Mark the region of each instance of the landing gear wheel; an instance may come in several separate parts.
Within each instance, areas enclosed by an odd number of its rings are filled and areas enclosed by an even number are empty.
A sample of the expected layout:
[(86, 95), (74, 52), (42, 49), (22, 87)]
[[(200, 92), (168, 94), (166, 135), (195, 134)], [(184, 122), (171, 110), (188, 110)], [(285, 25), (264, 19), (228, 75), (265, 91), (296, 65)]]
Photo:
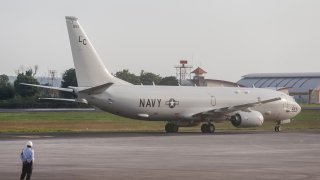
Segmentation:
[(215, 129), (215, 126), (213, 124), (209, 124), (209, 133), (214, 133)]
[(179, 128), (179, 126), (175, 124), (171, 123), (167, 123), (165, 126), (165, 131), (168, 133), (174, 133), (178, 132)]
[(204, 133), (208, 133), (208, 128), (209, 130), (208, 125), (209, 124), (202, 124), (201, 127), (201, 132)]
[(202, 124), (201, 128), (201, 132), (204, 133), (214, 133), (215, 129), (215, 126), (213, 124), (209, 123), (206, 123)]
[(176, 133), (177, 133), (179, 129), (179, 126), (174, 124), (173, 127), (173, 131), (171, 132)]
[(281, 131), (281, 127), (280, 123), (277, 123), (274, 129), (276, 133), (277, 132), (280, 132)]

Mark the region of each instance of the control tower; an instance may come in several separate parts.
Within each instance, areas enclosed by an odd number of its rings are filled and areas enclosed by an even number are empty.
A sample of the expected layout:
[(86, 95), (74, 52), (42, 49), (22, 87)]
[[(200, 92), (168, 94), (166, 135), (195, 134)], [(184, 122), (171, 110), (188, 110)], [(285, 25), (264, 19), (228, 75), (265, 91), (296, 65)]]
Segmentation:
[(188, 61), (186, 60), (180, 60), (180, 65), (177, 65), (175, 66), (176, 70), (176, 77), (179, 81), (180, 86), (182, 84), (181, 82), (182, 80), (191, 79), (191, 73), (190, 73), (193, 66), (192, 65), (188, 65)]

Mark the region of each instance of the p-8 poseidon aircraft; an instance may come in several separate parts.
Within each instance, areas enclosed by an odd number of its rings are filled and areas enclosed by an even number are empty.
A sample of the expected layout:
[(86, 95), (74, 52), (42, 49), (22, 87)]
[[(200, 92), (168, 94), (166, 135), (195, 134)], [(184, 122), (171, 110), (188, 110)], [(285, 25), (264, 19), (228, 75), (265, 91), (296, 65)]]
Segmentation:
[(201, 130), (204, 133), (213, 133), (215, 129), (214, 123), (226, 121), (230, 121), (233, 126), (241, 128), (261, 126), (265, 120), (276, 122), (275, 131), (280, 131), (280, 125), (289, 122), (302, 110), (292, 97), (282, 92), (269, 89), (234, 87), (197, 87), (175, 86), (158, 86), (134, 85), (117, 78), (110, 74), (97, 53), (76, 17), (67, 16), (66, 21), (71, 47), (76, 73), (77, 82), (79, 87), (71, 87), (65, 88), (42, 86), (43, 85), (22, 84), (26, 85), (59, 90), (69, 92), (74, 94), (75, 99), (67, 99), (57, 98), (54, 100), (63, 100), (87, 103), (108, 112), (118, 115), (134, 119), (156, 121), (167, 121), (165, 128), (165, 132), (178, 132), (179, 127), (189, 127), (196, 126), (202, 123)]

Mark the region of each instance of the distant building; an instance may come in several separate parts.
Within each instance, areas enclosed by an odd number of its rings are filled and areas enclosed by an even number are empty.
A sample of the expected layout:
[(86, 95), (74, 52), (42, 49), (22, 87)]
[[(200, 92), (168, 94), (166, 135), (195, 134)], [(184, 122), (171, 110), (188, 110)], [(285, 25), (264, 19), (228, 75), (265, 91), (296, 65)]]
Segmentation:
[(289, 94), (295, 98), (297, 102), (302, 103), (315, 103), (319, 104), (320, 102), (319, 96), (320, 88), (320, 73), (257, 73), (253, 74), (244, 75), (237, 83), (247, 87), (251, 87), (253, 86), (257, 88), (288, 88)]
[(204, 74), (207, 73), (207, 72), (202, 69), (203, 68), (197, 67), (196, 69), (191, 72), (191, 73), (195, 74), (193, 78), (193, 82), (198, 86), (207, 86), (206, 81), (204, 77)]
[(320, 87), (317, 87), (311, 91), (309, 91), (309, 102), (311, 103), (320, 104)]
[(236, 87), (239, 85), (236, 83), (222, 80), (210, 79), (205, 79), (204, 74), (208, 73), (200, 67), (198, 67), (190, 73), (194, 74), (194, 75), (192, 79), (187, 79), (182, 81), (181, 84), (181, 85), (186, 86), (201, 86), (218, 87)]

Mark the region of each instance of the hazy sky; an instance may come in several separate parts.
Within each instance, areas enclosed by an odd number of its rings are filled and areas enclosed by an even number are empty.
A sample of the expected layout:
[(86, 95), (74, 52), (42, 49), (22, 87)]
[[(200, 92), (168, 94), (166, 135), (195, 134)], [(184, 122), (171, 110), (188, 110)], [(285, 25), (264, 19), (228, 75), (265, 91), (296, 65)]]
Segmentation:
[(128, 69), (132, 72), (138, 74), (141, 69), (165, 76), (175, 75), (174, 65), (178, 64), (180, 59), (186, 59), (196, 67), (201, 65), (208, 73), (205, 77), (234, 81), (239, 80), (243, 74), (262, 72), (320, 72), (320, 1), (316, 0), (198, 0), (109, 0), (102, 1), (58, 0), (51, 1), (36, 0), (9, 0), (0, 2), (0, 32), (1, 36), (0, 45), (0, 74), (14, 75), (14, 71), (22, 65), (27, 66), (39, 65), (39, 75), (46, 75), (49, 69), (57, 70), (59, 75), (66, 69), (73, 67), (71, 51), (64, 16), (75, 16), (79, 18), (82, 25), (110, 72), (114, 73), (123, 69)]

